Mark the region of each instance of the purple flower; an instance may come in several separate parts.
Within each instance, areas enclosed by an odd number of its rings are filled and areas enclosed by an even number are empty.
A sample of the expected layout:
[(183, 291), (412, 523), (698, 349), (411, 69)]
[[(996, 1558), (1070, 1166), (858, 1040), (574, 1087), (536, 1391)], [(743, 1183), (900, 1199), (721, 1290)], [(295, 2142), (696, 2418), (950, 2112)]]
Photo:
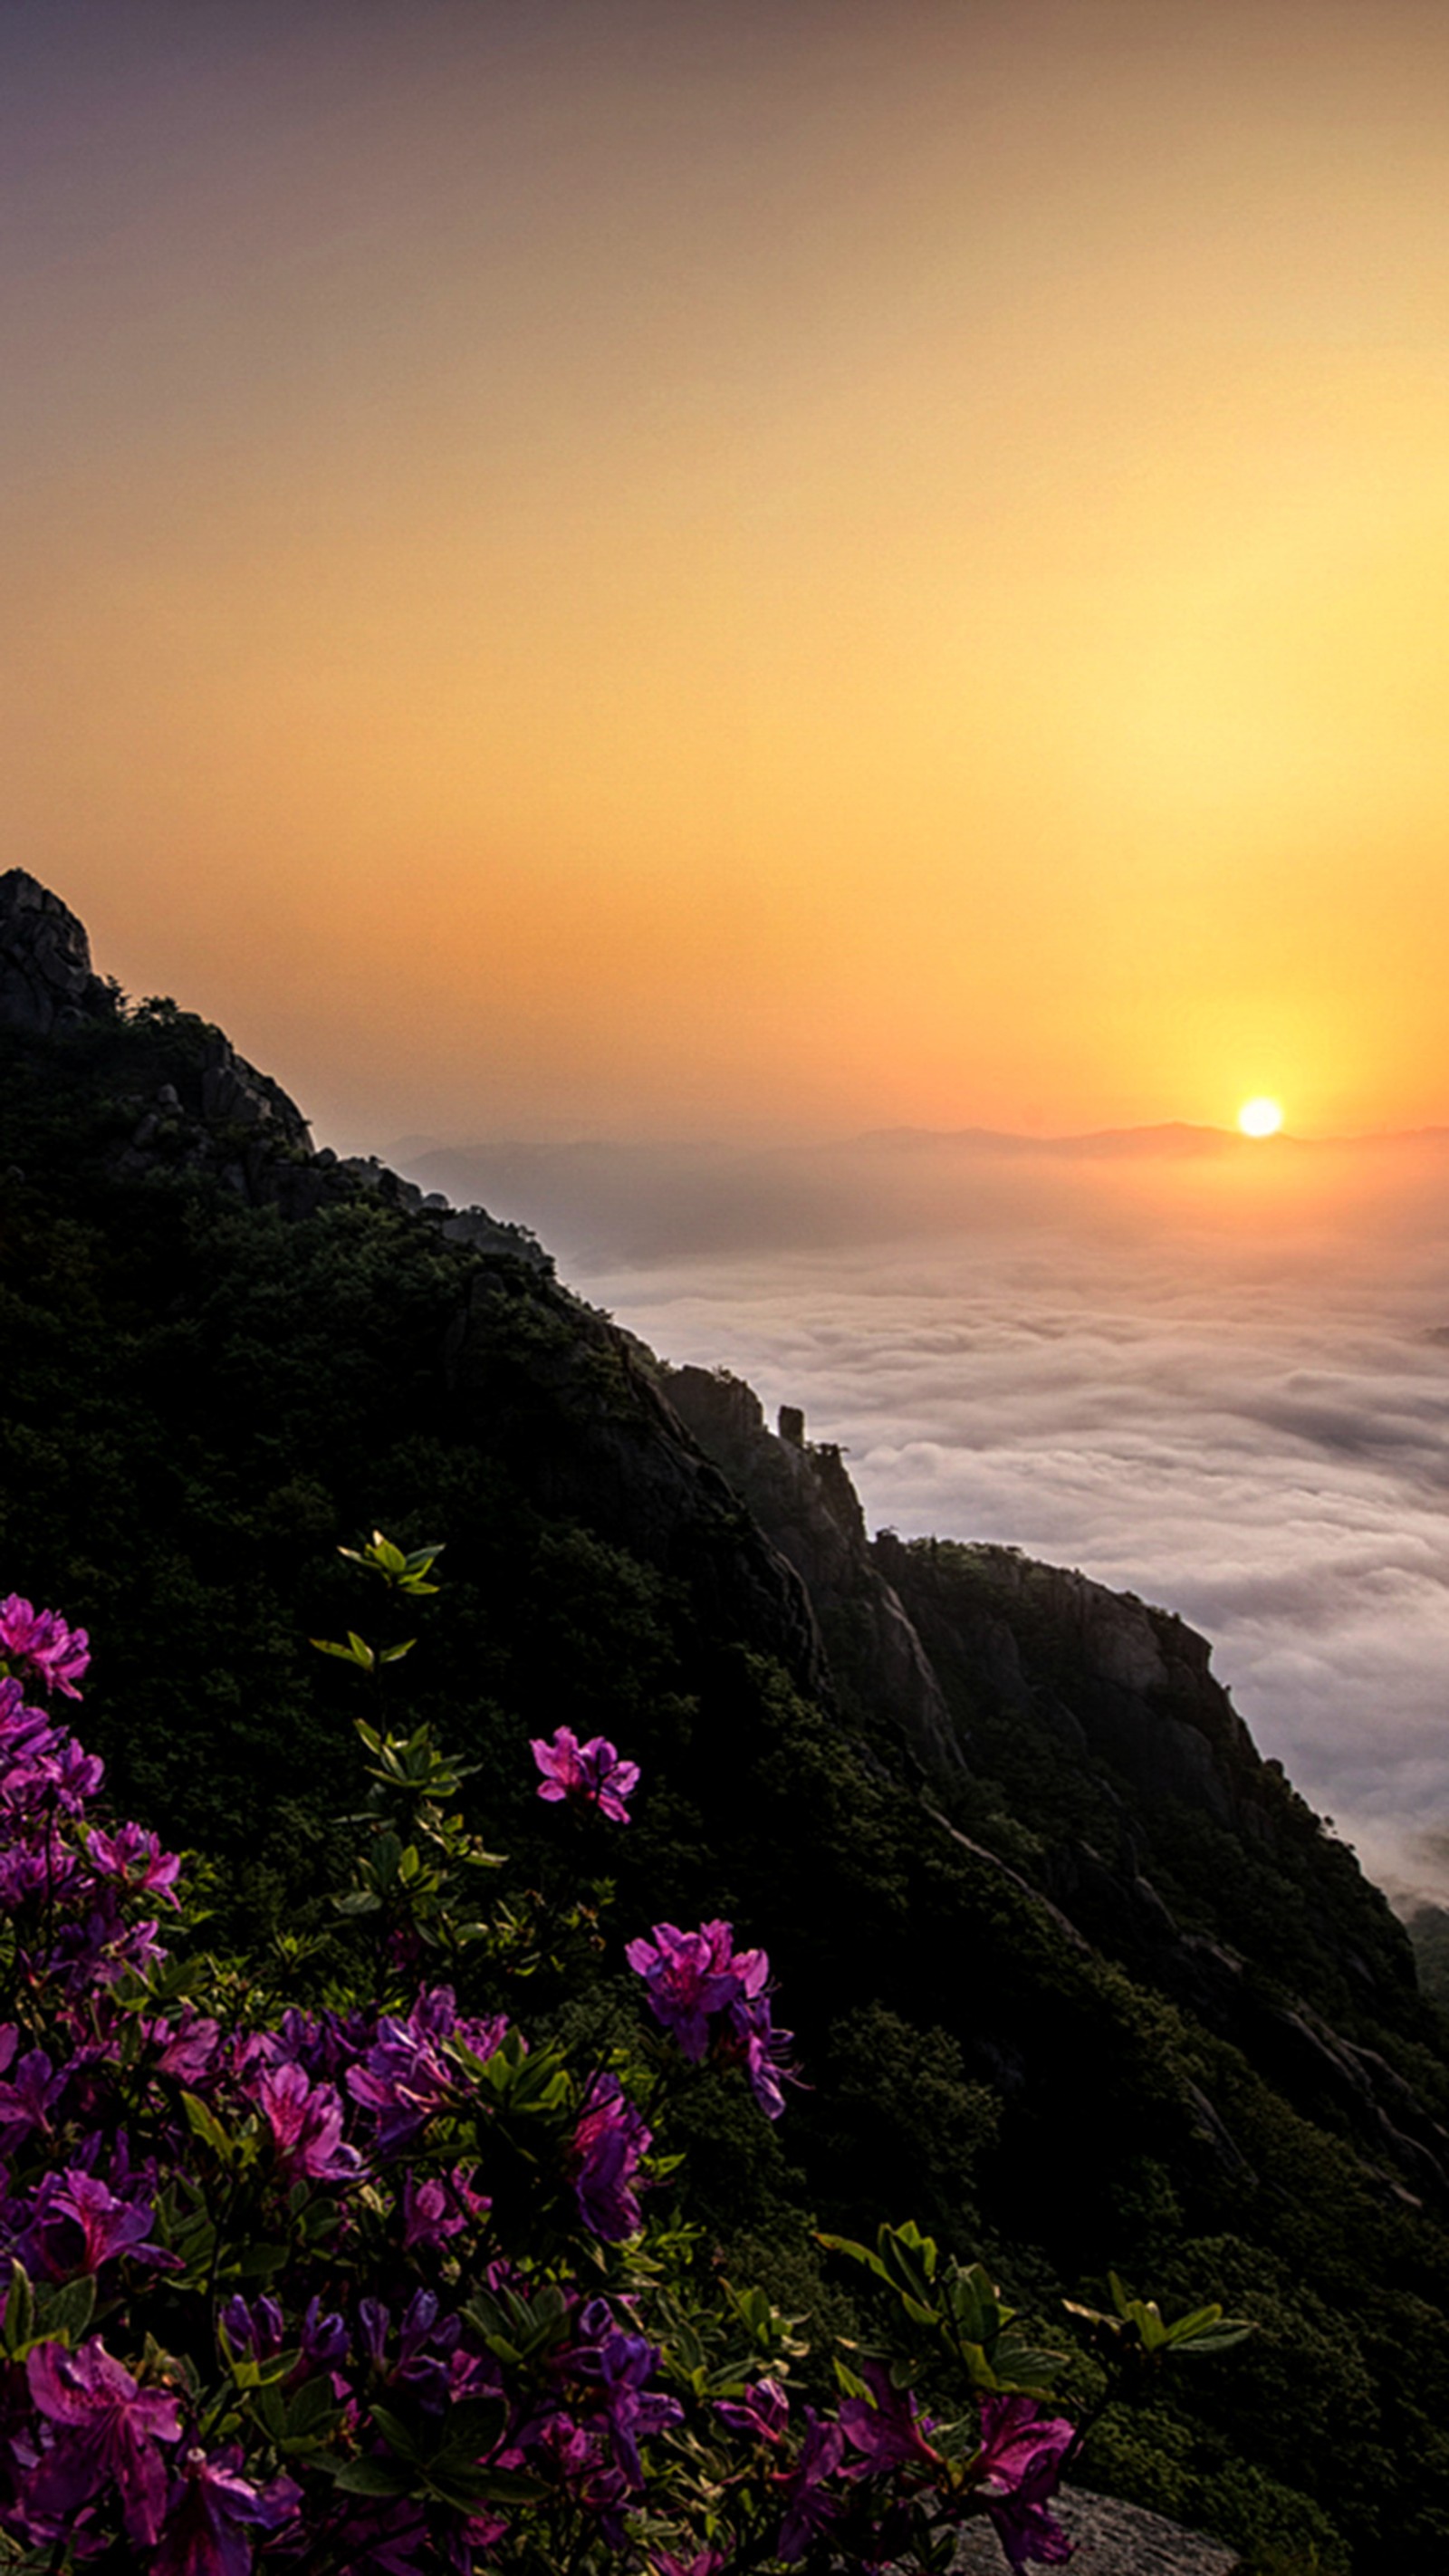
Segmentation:
[(12, 1593), (0, 1606), (0, 1653), (29, 1663), (51, 1691), (58, 1687), (65, 1697), (80, 1698), (75, 1684), (90, 1663), (87, 1631), (80, 1629), (71, 1630), (52, 1610), (35, 1611), (29, 1602)]
[(621, 2554), (624, 2548), (624, 2513), (628, 2492), (626, 2476), (612, 2463), (601, 2439), (602, 2427), (577, 2425), (562, 2411), (554, 2411), (535, 2429), (527, 2445), (530, 2455), (541, 2453), (569, 2494), (596, 2516), (601, 2537), (607, 2550)]
[(569, 2368), (577, 2375), (599, 2381), (612, 2454), (629, 2487), (637, 2490), (645, 2483), (638, 2442), (683, 2419), (679, 2402), (663, 2393), (646, 2389), (660, 2359), (659, 2350), (642, 2335), (618, 2329), (613, 2323), (607, 2300), (592, 2301), (579, 2320), (583, 2331), (598, 2338), (575, 2349)]
[(102, 2180), (83, 2170), (69, 2168), (59, 2175), (45, 2175), (36, 2194), (25, 2233), (18, 2241), (28, 2259), (38, 2263), (51, 2279), (97, 2273), (105, 2263), (126, 2255), (156, 2268), (176, 2268), (177, 2260), (149, 2240), (153, 2213), (147, 2205), (115, 2195)]
[(494, 2053), (508, 2029), (506, 2015), (475, 2022), (458, 2018), (453, 1990), (442, 1986), (421, 1995), (407, 2020), (385, 2015), (362, 2065), (350, 2068), (346, 2080), (353, 2097), (377, 2115), (377, 2147), (388, 2158), (418, 2135), (434, 2116), (461, 2103), (469, 2084), (464, 2070), (444, 2053), (444, 2042), (451, 2040), (482, 2061)]
[(598, 1735), (581, 1746), (571, 1728), (559, 1727), (551, 1742), (532, 1738), (531, 1749), (542, 1778), (537, 1795), (547, 1802), (569, 1801), (596, 1808), (604, 1815), (622, 1824), (629, 1821), (626, 1802), (638, 1784), (639, 1765), (620, 1759), (615, 1745)]
[(769, 1960), (762, 1950), (734, 1952), (732, 1925), (717, 1919), (688, 1934), (669, 1924), (656, 1924), (649, 1939), (638, 1938), (626, 1946), (626, 1959), (646, 1983), (651, 2009), (691, 2062), (699, 2063), (709, 2051), (718, 2063), (740, 2065), (760, 2107), (773, 2119), (785, 2108), (780, 2078), (791, 2072), (785, 2057), (791, 2034), (772, 2029), (768, 1992)]
[[(67, 2066), (56, 2072), (47, 2053), (37, 2048), (26, 2053), (14, 2066), (13, 2080), (0, 2082), (0, 2154), (7, 2154), (32, 2130), (50, 2133), (49, 2113), (65, 2087), (71, 2071)], [(0, 2075), (12, 2066), (19, 2037), (15, 2025), (0, 2026)]]
[(252, 2308), (239, 2293), (233, 2295), (220, 2310), (220, 2321), (232, 2354), (259, 2360), (266, 2360), (282, 2349), (285, 2332), (285, 2318), (280, 2304), (268, 2295), (259, 2296)]
[(669, 1923), (655, 1924), (651, 1939), (638, 1938), (625, 1946), (628, 1963), (645, 1981), (649, 2002), (658, 2022), (675, 2037), (683, 2055), (694, 2063), (702, 2061), (710, 2040), (709, 2018), (734, 2002), (742, 1990), (732, 1951), (733, 1936), (731, 1924), (717, 1920), (705, 1924), (696, 1932), (686, 1933)]
[(474, 2167), (458, 2165), (449, 2179), (439, 2175), (418, 2179), (411, 2170), (405, 2174), (403, 2190), (404, 2252), (424, 2245), (436, 2249), (472, 2225), (489, 2210), (492, 2201), (472, 2189)]
[(238, 2474), (243, 2454), (238, 2443), (209, 2455), (199, 2448), (188, 2449), (171, 2489), (164, 2532), (152, 2563), (152, 2576), (250, 2576), (253, 2560), (252, 2531), (274, 2532), (294, 2518), (302, 2501), (302, 2490), (284, 2475), (260, 2489)]
[(361, 2505), (346, 2519), (336, 2541), (336, 2564), (346, 2567), (347, 2576), (421, 2576), (437, 2567), (436, 2555), (421, 2507), (409, 2501), (384, 2505)]
[(128, 1893), (153, 1892), (174, 1908), (179, 1904), (174, 1887), (181, 1868), (179, 1856), (162, 1852), (156, 1834), (126, 1822), (113, 1835), (93, 1826), (86, 1840), (86, 1857), (98, 1876), (115, 1878)]
[(1064, 2419), (1042, 2416), (1034, 2400), (1023, 2396), (998, 2396), (981, 2400), (982, 2445), (978, 2459), (988, 2511), (1011, 2567), (1021, 2568), (1029, 2559), (1048, 2564), (1063, 2564), (1072, 2553), (1072, 2544), (1062, 2529), (1043, 2508), (1058, 2486), (1065, 2457), (1076, 2438), (1073, 2426)]
[(192, 2089), (213, 2075), (220, 2047), (220, 2030), (214, 2019), (196, 2014), (190, 2004), (184, 2006), (177, 2022), (160, 2019), (142, 2025), (147, 2041), (158, 2049), (157, 2069)]
[(641, 2209), (632, 2185), (637, 2168), (653, 2139), (637, 2108), (624, 2096), (618, 2077), (601, 2073), (592, 2079), (586, 2094), (586, 2106), (575, 2130), (572, 2152), (575, 2190), (583, 2222), (603, 2241), (618, 2242), (637, 2234), (641, 2225)]
[(725, 2029), (716, 2042), (716, 2053), (721, 2064), (739, 2064), (759, 2106), (771, 2120), (780, 2117), (785, 2106), (780, 2078), (793, 2072), (786, 2055), (793, 2034), (773, 2029), (768, 1998), (762, 1994), (754, 1998), (742, 1999), (729, 2007)]
[(364, 2296), (358, 2304), (360, 2350), (383, 2379), (410, 2387), (429, 2411), (438, 2412), (448, 2403), (454, 2386), (452, 2362), (461, 2336), (461, 2320), (456, 2313), (445, 2314), (439, 2323), (439, 2300), (431, 2290), (421, 2289), (414, 2293), (398, 2326), (396, 2359), (389, 2362), (386, 2352), (393, 2326), (392, 2314), (381, 2300)]
[(362, 2165), (359, 2149), (342, 2141), (343, 2102), (333, 2085), (312, 2085), (302, 2067), (290, 2062), (262, 2070), (256, 2091), (271, 2130), (281, 2178), (289, 2182), (305, 2177), (316, 2181), (345, 2181), (355, 2179)]
[(786, 2508), (778, 2541), (778, 2555), (788, 2563), (804, 2556), (814, 2537), (839, 2515), (842, 2499), (821, 2491), (840, 2468), (845, 2440), (839, 2423), (820, 2422), (813, 2409), (807, 2409), (807, 2432), (794, 2470), (784, 2478)]
[(25, 2365), (32, 2402), (50, 2430), (48, 2440), (21, 2479), (21, 2508), (32, 2538), (57, 2538), (66, 2522), (110, 2480), (119, 2487), (126, 2532), (132, 2541), (149, 2547), (158, 2537), (165, 2502), (166, 2472), (155, 2444), (175, 2442), (181, 2436), (180, 2410), (174, 2398), (142, 2389), (97, 2336), (72, 2354), (56, 2343), (41, 2344), (29, 2354)]
[(747, 2389), (741, 2400), (717, 2400), (715, 2411), (736, 2430), (748, 2433), (772, 2446), (777, 2445), (788, 2428), (789, 2400), (779, 2381), (766, 2377)]
[(872, 2393), (870, 2401), (854, 2398), (843, 2399), (838, 2411), (839, 2421), (849, 2443), (863, 2454), (870, 2469), (888, 2470), (913, 2462), (936, 2465), (940, 2456), (924, 2438), (912, 2393), (893, 2386), (889, 2370), (878, 2362), (866, 2361), (863, 2372)]

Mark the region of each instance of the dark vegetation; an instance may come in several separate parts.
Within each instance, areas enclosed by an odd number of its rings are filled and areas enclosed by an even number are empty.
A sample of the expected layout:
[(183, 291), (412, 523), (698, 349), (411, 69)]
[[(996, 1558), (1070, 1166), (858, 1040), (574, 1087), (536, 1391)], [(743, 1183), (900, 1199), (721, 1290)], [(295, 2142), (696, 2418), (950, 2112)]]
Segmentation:
[[(1353, 1862), (1204, 1691), (1201, 1642), (1160, 1621), (1169, 1686), (1134, 1694), (1097, 1673), (1064, 1580), (998, 1550), (883, 1542), (875, 1556), (926, 1643), (966, 1752), (944, 1765), (871, 1714), (879, 1693), (839, 1616), (826, 1663), (800, 1585), (674, 1417), (647, 1360), (533, 1262), (445, 1241), (436, 1223), (361, 1184), (288, 1199), (303, 1146), (232, 1139), (197, 1157), (206, 1026), (166, 1005), (101, 1011), (46, 1039), (0, 1033), (0, 1308), (6, 1375), (0, 1471), (5, 1584), (89, 1626), (97, 1645), (85, 1720), (121, 1808), (213, 1861), (216, 1938), (326, 1936), (355, 1770), (350, 1677), (307, 1646), (359, 1621), (355, 1579), (335, 1550), (379, 1525), (406, 1548), (442, 1541), (447, 1589), (400, 1674), (408, 1708), (476, 1760), (476, 1820), (522, 1881), (550, 1867), (524, 1746), (561, 1723), (613, 1738), (644, 1772), (633, 1824), (608, 1845), (625, 1925), (722, 1913), (770, 1952), (807, 2081), (776, 2132), (702, 2125), (691, 2150), (697, 2199), (724, 2244), (747, 2248), (782, 2304), (843, 2314), (839, 2285), (792, 2253), (800, 2213), (854, 2235), (910, 2215), (1043, 2315), (1059, 2294), (1097, 2296), (1109, 2265), (1168, 2300), (1216, 2297), (1261, 2327), (1229, 2363), (1099, 2442), (1090, 2469), (1104, 2485), (1233, 2540), (1265, 2568), (1449, 2568), (1449, 2103), (1445, 2026), (1418, 1991), (1406, 1938)], [(1215, 1789), (1144, 1758), (1133, 1734), (1192, 1705)]]

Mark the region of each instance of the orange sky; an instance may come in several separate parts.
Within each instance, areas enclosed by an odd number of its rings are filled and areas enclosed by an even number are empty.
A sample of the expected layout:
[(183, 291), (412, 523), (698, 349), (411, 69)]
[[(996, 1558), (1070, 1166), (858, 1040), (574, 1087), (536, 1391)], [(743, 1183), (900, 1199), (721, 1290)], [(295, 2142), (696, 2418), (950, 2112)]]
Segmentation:
[(1073, 1128), (1174, 1118), (1229, 1124), (1246, 1094), (1275, 1092), (1302, 1133), (1449, 1120), (1443, 991), (1449, 915), (1449, 9), (1243, 0), (53, 0), (16, 0), (0, 17), (0, 481), (6, 849), (83, 913), (103, 967), (218, 1017), (339, 1142), (383, 1146), (398, 1135), (799, 1132), (907, 1122)]

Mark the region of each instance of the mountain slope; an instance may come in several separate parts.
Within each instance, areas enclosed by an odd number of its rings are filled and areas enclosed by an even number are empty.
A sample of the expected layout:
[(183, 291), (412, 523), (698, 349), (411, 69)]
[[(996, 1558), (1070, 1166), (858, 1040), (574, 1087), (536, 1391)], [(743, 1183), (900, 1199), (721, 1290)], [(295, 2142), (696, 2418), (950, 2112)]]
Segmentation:
[(407, 1668), (408, 1702), (476, 1760), (480, 1816), (521, 1873), (550, 1866), (527, 1783), (526, 1737), (562, 1722), (612, 1735), (645, 1769), (636, 1822), (610, 1853), (625, 1925), (723, 1912), (771, 1951), (808, 2080), (777, 2135), (695, 2139), (696, 2188), (723, 2242), (745, 2243), (788, 2300), (837, 2297), (793, 2252), (802, 2207), (853, 2231), (905, 2213), (988, 2257), (1022, 2298), (1048, 2303), (1118, 2265), (1174, 2296), (1219, 2295), (1264, 2320), (1240, 2360), (1095, 2453), (1096, 2475), (1232, 2540), (1320, 2545), (1326, 2564), (1434, 2569), (1449, 2553), (1449, 2080), (1441, 2032), (1389, 1910), (1251, 1743), (1181, 1622), (1004, 1550), (869, 1542), (839, 1456), (769, 1434), (748, 1391), (663, 1366), (564, 1288), (529, 1235), (423, 1199), (380, 1167), (311, 1154), (301, 1113), (206, 1024), (166, 1003), (131, 1009), (92, 971), (82, 929), (33, 879), (0, 878), (0, 1318), (7, 1364), (0, 1484), (7, 1581), (92, 1626), (99, 1649), (86, 1721), (127, 1808), (214, 1857), (219, 1921), (317, 1923), (353, 1781), (345, 1680), (304, 1645), (362, 1616), (335, 1545), (379, 1524), (408, 1544), (445, 1540), (447, 1591)]

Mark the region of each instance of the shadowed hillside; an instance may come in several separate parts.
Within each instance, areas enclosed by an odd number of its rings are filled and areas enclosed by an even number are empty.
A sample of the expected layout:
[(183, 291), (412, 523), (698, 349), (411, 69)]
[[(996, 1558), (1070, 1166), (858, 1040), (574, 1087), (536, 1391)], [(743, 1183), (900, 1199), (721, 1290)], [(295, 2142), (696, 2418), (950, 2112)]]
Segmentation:
[(770, 1952), (807, 2081), (775, 2135), (694, 2139), (698, 2199), (723, 2244), (745, 2244), (789, 2304), (839, 2303), (839, 2289), (785, 2250), (802, 2208), (854, 2232), (909, 2213), (1041, 2308), (1118, 2268), (1165, 2296), (1216, 2295), (1261, 2323), (1235, 2363), (1101, 2442), (1090, 2467), (1104, 2484), (1280, 2563), (1433, 2572), (1449, 2554), (1449, 2060), (1395, 1917), (1252, 1739), (1211, 1674), (1207, 1645), (1170, 1615), (1002, 1549), (869, 1538), (839, 1453), (771, 1432), (740, 1382), (666, 1367), (565, 1288), (529, 1234), (433, 1203), (380, 1167), (313, 1153), (298, 1109), (207, 1024), (166, 1000), (133, 1007), (93, 972), (81, 926), (34, 879), (0, 878), (0, 1302), (8, 1380), (0, 1459), (7, 1584), (91, 1626), (98, 1651), (86, 1722), (124, 1807), (218, 1862), (216, 1925), (320, 1926), (353, 1771), (347, 1682), (306, 1647), (357, 1616), (337, 1544), (380, 1525), (407, 1546), (442, 1540), (447, 1587), (406, 1670), (406, 1702), (476, 1761), (479, 1820), (522, 1872), (549, 1868), (523, 1761), (527, 1736), (563, 1723), (611, 1736), (644, 1770), (635, 1823), (610, 1851), (626, 1923), (723, 1913)]

